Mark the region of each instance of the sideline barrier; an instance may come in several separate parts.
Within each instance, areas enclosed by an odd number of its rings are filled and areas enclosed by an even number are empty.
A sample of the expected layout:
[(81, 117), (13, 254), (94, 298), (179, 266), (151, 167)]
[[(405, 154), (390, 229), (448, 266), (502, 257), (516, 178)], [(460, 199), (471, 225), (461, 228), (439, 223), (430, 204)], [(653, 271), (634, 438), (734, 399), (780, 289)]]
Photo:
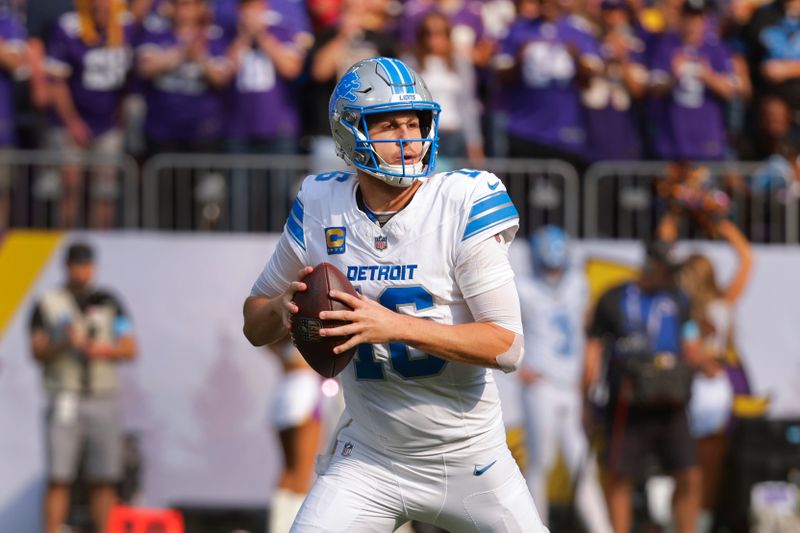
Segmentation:
[[(584, 238), (643, 238), (655, 229), (661, 211), (655, 189), (656, 182), (666, 177), (670, 164), (666, 162), (603, 162), (591, 166), (585, 174), (583, 233)], [(754, 243), (798, 243), (798, 201), (794, 191), (793, 178), (781, 172), (768, 162), (696, 162), (692, 167), (706, 167), (715, 186), (728, 194), (731, 199), (731, 217)]]
[[(115, 157), (89, 154), (77, 157), (66, 152), (43, 150), (0, 150), (0, 227), (55, 227), (136, 228), (139, 224), (138, 167), (134, 159), (125, 154)], [(3, 213), (3, 197), (9, 200), (7, 213)]]
[[(68, 154), (50, 151), (0, 151), (0, 227), (68, 228), (73, 227), (254, 232), (281, 232), (291, 203), (304, 176), (313, 173), (314, 160), (311, 156), (163, 153), (146, 160), (140, 168), (127, 154), (114, 159), (87, 156), (75, 161)], [(561, 225), (572, 235), (590, 238), (642, 238), (655, 228), (660, 210), (654, 184), (666, 175), (669, 162), (601, 162), (589, 167), (582, 179), (571, 165), (559, 160), (488, 159), (479, 166), (501, 177), (521, 215), (520, 237), (545, 224)], [(727, 192), (732, 200), (732, 218), (755, 243), (798, 243), (798, 185), (785, 169), (773, 162), (714, 162), (701, 164), (708, 169), (716, 186)], [(471, 166), (464, 160), (441, 159), (437, 170), (444, 172)], [(71, 190), (76, 215), (71, 221), (64, 217), (64, 192)]]
[[(144, 228), (181, 229), (204, 229), (246, 231), (281, 231), (293, 198), (303, 177), (311, 173), (311, 159), (303, 156), (208, 154), (165, 154), (157, 155), (146, 162), (143, 169), (143, 224)], [(557, 160), (487, 159), (481, 168), (495, 173), (504, 181), (521, 216), (521, 235), (547, 223), (562, 225), (572, 234), (579, 232), (579, 185), (577, 172), (570, 164)], [(470, 167), (466, 161), (444, 159), (436, 169), (443, 172)]]

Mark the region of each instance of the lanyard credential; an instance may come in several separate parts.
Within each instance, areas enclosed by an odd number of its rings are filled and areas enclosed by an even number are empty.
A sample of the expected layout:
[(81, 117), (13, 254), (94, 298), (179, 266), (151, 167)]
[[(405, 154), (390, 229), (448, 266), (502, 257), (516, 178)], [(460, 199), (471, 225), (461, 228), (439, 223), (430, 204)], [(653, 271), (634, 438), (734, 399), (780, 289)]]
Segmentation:
[(625, 305), (629, 328), (632, 332), (636, 332), (647, 335), (650, 346), (652, 349), (660, 336), (663, 321), (665, 308), (663, 298), (659, 295), (654, 295), (649, 298), (649, 302), (645, 301), (639, 287), (634, 284), (629, 284), (625, 294), (626, 298)]

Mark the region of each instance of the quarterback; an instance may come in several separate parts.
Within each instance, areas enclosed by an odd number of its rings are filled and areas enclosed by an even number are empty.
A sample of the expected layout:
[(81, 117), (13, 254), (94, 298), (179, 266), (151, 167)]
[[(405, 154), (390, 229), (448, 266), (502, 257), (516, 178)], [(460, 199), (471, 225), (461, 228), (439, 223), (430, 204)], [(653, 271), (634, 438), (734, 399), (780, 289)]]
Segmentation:
[(302, 280), (318, 262), (330, 262), (346, 274), (361, 296), (357, 298), (333, 290), (331, 294), (353, 310), (323, 312), (319, 318), (348, 321), (347, 325), (319, 331), (321, 335), (353, 335), (336, 352), (358, 346), (357, 356), (341, 375), (346, 408), (330, 447), (317, 458), (318, 476), (293, 525), (292, 532), (390, 532), (411, 519), (459, 532), (545, 532), (527, 486), (506, 445), (497, 389), (489, 369), (516, 370), (522, 361), (523, 343), (519, 303), (507, 251), (518, 227), (518, 215), (500, 179), (489, 173), (471, 169), (434, 174), (440, 110), (420, 77), (399, 60), (375, 57), (354, 64), (340, 79), (330, 99), (329, 118), (338, 155), (356, 170), (308, 176), (304, 181), (279, 242), (244, 305), (244, 333), (255, 346), (272, 343), (286, 335), (291, 314), (298, 311), (292, 295), (307, 288)]

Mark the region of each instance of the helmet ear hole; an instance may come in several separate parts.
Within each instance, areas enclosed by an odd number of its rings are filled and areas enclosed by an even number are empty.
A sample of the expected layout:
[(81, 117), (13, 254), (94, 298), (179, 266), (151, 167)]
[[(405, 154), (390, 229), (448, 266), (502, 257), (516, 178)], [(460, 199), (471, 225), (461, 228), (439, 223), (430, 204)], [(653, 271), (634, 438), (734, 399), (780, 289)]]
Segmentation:
[(356, 124), (358, 120), (358, 113), (353, 110), (345, 110), (342, 115), (343, 120), (347, 122), (352, 125)]

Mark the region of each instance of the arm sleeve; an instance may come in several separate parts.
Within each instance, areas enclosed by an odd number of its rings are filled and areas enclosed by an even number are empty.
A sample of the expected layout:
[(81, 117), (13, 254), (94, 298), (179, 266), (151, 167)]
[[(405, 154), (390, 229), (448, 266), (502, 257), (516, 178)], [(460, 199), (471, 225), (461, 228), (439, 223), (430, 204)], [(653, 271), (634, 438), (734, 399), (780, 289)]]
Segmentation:
[[(292, 205), (279, 241), (273, 254), (251, 289), (251, 296), (266, 296), (272, 298), (281, 294), (296, 278), (298, 271), (309, 263), (306, 251), (306, 242), (304, 221), (305, 217), (303, 200), (304, 196), (303, 186), (308, 187), (305, 181)], [(309, 175), (306, 180), (312, 179)]]
[(265, 296), (273, 298), (283, 293), (295, 279), (299, 270), (306, 265), (288, 241), (287, 231), (284, 232), (279, 240), (275, 250), (251, 289), (251, 296)]
[[(471, 298), (501, 286), (509, 283), (513, 284), (514, 275), (508, 255), (508, 246), (502, 237), (487, 236), (462, 255), (455, 268), (455, 274), (456, 282), (462, 294), (467, 301)], [(515, 288), (514, 295), (515, 305), (519, 306)]]
[(516, 289), (513, 280), (509, 280), (505, 284), (467, 299), (468, 306), (476, 322), (490, 322), (514, 333), (514, 338), (512, 344), (505, 352), (498, 354), (495, 358), (500, 369), (507, 373), (515, 371), (520, 367), (524, 353), (524, 340), (521, 321), (520, 307)]
[(516, 288), (513, 280), (509, 280), (503, 284), (495, 288), (466, 299), (467, 304), (476, 322), (491, 322), (519, 335), (523, 333), (519, 300)]

